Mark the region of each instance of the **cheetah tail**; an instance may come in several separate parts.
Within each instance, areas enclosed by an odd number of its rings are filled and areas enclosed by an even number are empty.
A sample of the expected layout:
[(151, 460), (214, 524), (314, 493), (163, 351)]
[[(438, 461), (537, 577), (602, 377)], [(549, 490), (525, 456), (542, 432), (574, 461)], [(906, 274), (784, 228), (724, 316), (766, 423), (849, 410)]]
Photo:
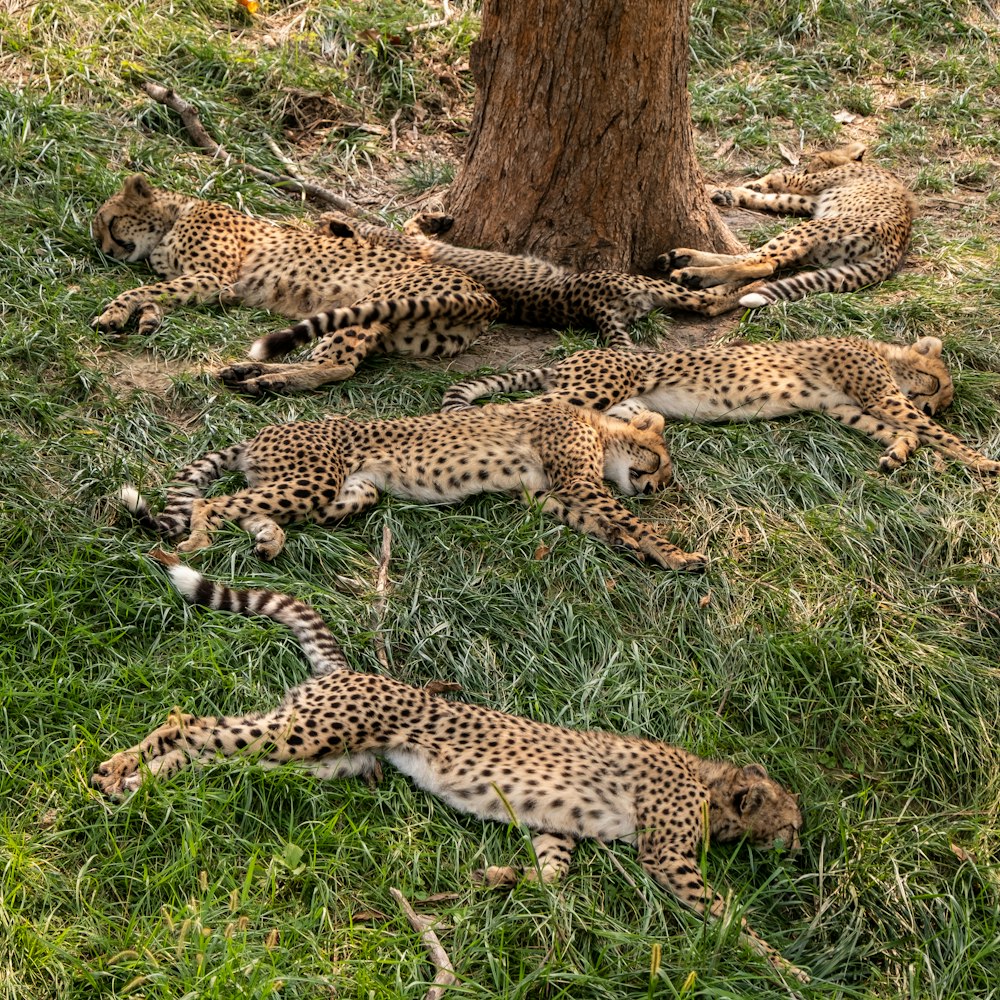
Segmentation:
[(498, 393), (509, 393), (549, 389), (552, 372), (549, 368), (521, 370), (459, 381), (448, 388), (444, 394), (440, 410), (444, 412), (471, 408), (478, 399)]
[(146, 499), (132, 486), (123, 486), (117, 496), (144, 528), (158, 534), (172, 538), (186, 534), (189, 530), (193, 501), (202, 496), (205, 488), (220, 477), (223, 472), (239, 469), (248, 442), (242, 442), (221, 451), (208, 453), (182, 470), (168, 487), (165, 506), (158, 516), (151, 515)]
[(296, 636), (316, 675), (351, 669), (338, 643), (323, 619), (311, 606), (290, 596), (268, 590), (240, 590), (208, 579), (192, 568), (178, 561), (167, 569), (174, 588), (191, 603), (247, 616), (258, 615), (269, 618), (290, 628)]
[(496, 302), (488, 293), (467, 292), (376, 300), (353, 306), (319, 313), (292, 326), (260, 338), (250, 347), (249, 358), (258, 361), (264, 361), (284, 354), (333, 332), (350, 327), (369, 328), (375, 324), (386, 323), (396, 326), (401, 323), (414, 324), (441, 316), (456, 324), (480, 322), (494, 318), (500, 310)]
[(740, 298), (739, 305), (748, 308), (759, 308), (780, 301), (796, 301), (813, 292), (850, 292), (882, 280), (889, 276), (894, 268), (875, 265), (874, 263), (855, 263), (809, 272), (804, 272), (773, 282), (768, 282)]

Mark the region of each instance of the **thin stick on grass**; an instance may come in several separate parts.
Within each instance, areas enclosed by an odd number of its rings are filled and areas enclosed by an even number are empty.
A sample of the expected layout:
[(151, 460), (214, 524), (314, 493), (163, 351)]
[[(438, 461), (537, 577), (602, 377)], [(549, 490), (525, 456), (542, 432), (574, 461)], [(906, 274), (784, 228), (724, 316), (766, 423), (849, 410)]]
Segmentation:
[(452, 962), (442, 946), (435, 932), (431, 929), (434, 922), (432, 918), (417, 914), (399, 889), (390, 887), (389, 891), (406, 917), (412, 928), (420, 934), (422, 942), (432, 963), (437, 970), (433, 981), (435, 985), (426, 992), (425, 1000), (438, 1000), (443, 995), (445, 987), (455, 984), (457, 980)]
[(381, 627), (384, 617), (389, 586), (388, 567), (391, 554), (391, 530), (387, 523), (383, 528), (382, 547), (376, 579), (376, 599), (373, 606), (373, 615), (375, 619), (375, 640), (376, 654), (385, 671), (390, 673)]
[(126, 71), (127, 78), (153, 99), (177, 113), (190, 137), (197, 146), (207, 151), (212, 157), (230, 160), (237, 163), (254, 176), (275, 187), (301, 193), (324, 202), (352, 215), (371, 219), (370, 215), (353, 202), (316, 183), (288, 175), (280, 175), (235, 158), (219, 143), (215, 141), (205, 128), (196, 107), (172, 90), (133, 71)]

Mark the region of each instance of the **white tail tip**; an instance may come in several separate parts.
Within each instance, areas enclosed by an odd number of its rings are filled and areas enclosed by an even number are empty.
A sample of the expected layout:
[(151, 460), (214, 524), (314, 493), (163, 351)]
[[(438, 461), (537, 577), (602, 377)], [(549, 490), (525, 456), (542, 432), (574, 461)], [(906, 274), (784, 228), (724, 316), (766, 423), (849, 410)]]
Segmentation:
[(139, 514), (147, 509), (146, 502), (140, 494), (134, 487), (129, 486), (125, 486), (120, 489), (118, 496), (122, 503), (131, 511), (135, 514)]
[(766, 306), (770, 304), (770, 300), (759, 293), (753, 292), (742, 296), (739, 301), (740, 305), (747, 308), (758, 308)]
[(255, 341), (248, 352), (248, 357), (253, 360), (258, 361), (266, 360), (269, 356), (266, 345), (266, 336)]
[(168, 568), (168, 572), (175, 589), (185, 597), (189, 599), (193, 599), (203, 578), (202, 574), (184, 564), (177, 564)]

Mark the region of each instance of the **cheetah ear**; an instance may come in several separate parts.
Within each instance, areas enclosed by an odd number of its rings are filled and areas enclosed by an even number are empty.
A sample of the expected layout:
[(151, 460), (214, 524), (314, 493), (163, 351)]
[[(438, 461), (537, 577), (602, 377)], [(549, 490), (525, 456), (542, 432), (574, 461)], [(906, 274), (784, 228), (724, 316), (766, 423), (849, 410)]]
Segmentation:
[(341, 238), (348, 239), (357, 239), (357, 234), (353, 227), (348, 223), (340, 219), (329, 218), (323, 220), (326, 228), (330, 235)]
[(143, 174), (135, 174), (127, 179), (124, 186), (124, 192), (127, 199), (135, 202), (147, 201), (153, 198), (154, 194), (154, 190)]
[(745, 766), (742, 770), (742, 776), (749, 780), (758, 779), (763, 780), (768, 778), (768, 773), (763, 765), (752, 763)]
[(640, 430), (649, 430), (657, 434), (662, 434), (665, 427), (665, 420), (662, 414), (648, 410), (644, 410), (633, 416), (630, 422), (635, 429)]
[(758, 783), (736, 792), (733, 798), (733, 804), (736, 811), (741, 817), (749, 816), (763, 807), (767, 800), (767, 793), (762, 784)]
[(845, 149), (851, 160), (858, 162), (862, 161), (867, 148), (863, 143), (857, 142), (848, 145)]
[(942, 352), (943, 347), (942, 342), (938, 337), (928, 336), (919, 339), (912, 345), (912, 349), (919, 354), (931, 357), (940, 357)]

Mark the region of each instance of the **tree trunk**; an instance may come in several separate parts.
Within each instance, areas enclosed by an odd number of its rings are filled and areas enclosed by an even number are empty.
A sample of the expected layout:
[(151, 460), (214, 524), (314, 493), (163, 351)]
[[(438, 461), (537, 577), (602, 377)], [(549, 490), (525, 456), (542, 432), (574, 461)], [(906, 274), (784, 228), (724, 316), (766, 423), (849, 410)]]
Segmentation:
[(656, 255), (677, 245), (729, 253), (743, 249), (721, 220), (707, 196), (695, 153), (687, 85), (689, 0), (484, 0), (481, 35), (472, 48), (471, 63), (477, 86), (476, 105), (465, 163), (451, 191), (448, 208), (457, 220), (449, 239), (461, 245), (531, 254), (581, 269), (598, 267), (647, 271)]

